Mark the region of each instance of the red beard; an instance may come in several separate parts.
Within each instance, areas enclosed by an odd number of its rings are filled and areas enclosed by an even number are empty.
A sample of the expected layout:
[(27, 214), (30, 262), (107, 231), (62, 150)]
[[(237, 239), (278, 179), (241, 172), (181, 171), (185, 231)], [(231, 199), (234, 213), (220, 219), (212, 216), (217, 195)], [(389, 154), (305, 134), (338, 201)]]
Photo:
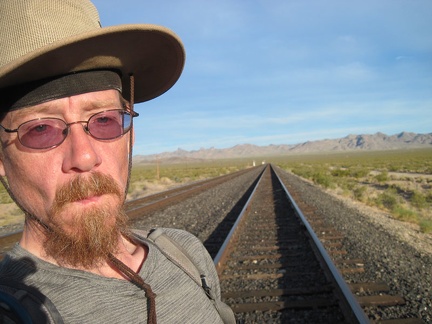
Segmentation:
[[(123, 208), (122, 192), (111, 176), (98, 173), (94, 173), (89, 177), (77, 177), (70, 183), (60, 188), (57, 192), (47, 225), (50, 229), (45, 232), (44, 250), (47, 256), (54, 258), (59, 265), (88, 269), (97, 267), (107, 260), (108, 255), (116, 253), (121, 235), (127, 232), (127, 217)], [(93, 196), (99, 196), (112, 193), (115, 197), (107, 203), (98, 207), (88, 208), (80, 214), (68, 215), (68, 224), (66, 229), (60, 216), (64, 208), (67, 204)]]

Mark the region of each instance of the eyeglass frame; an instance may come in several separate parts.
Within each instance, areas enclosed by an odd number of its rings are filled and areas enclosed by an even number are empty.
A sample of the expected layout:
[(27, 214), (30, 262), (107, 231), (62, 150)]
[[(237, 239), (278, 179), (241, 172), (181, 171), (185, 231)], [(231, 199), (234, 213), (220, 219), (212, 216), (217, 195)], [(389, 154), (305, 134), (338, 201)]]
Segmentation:
[[(102, 141), (107, 141), (115, 139), (120, 137), (124, 135), (129, 132), (133, 124), (133, 118), (140, 116), (138, 113), (132, 110), (120, 109), (107, 109), (109, 110), (100, 111), (90, 116), (87, 121), (76, 121), (68, 123), (62, 119), (54, 117), (44, 117), (32, 119), (22, 123), (15, 129), (11, 129), (7, 128), (0, 124), (0, 126), (5, 132), (10, 133), (17, 133), (17, 137), (19, 141), (24, 147), (36, 150), (42, 150), (51, 149), (60, 146), (66, 139), (70, 132), (70, 126), (77, 124), (81, 124), (84, 130), (88, 135), (97, 140)], [(26, 124), (38, 120), (58, 120), (64, 123), (65, 127), (62, 132), (68, 131), (67, 132), (61, 141), (57, 144), (46, 147), (37, 148), (28, 146), (21, 141), (21, 137), (19, 131), (20, 127)], [(125, 128), (122, 124), (123, 131), (121, 134), (111, 138), (99, 138), (94, 136), (90, 131), (88, 125), (91, 119), (95, 116), (109, 111), (118, 111), (124, 114), (130, 115), (131, 119), (129, 127)], [(82, 124), (85, 123), (85, 125)]]

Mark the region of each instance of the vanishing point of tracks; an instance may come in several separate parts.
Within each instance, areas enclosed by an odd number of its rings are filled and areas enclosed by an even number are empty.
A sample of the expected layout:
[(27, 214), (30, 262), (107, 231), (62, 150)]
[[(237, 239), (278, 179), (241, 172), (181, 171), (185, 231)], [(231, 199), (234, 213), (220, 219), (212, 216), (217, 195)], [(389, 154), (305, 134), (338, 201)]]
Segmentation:
[[(345, 253), (341, 242), (344, 237), (319, 219), (306, 220), (272, 167), (266, 166), (260, 176), (248, 191), (251, 195), (247, 202), (239, 216), (228, 215), (217, 227), (205, 244), (215, 261), (221, 281), (223, 298), (235, 311), (238, 323), (369, 323), (368, 318), (361, 308), (396, 306), (404, 303), (403, 296), (386, 295), (386, 284), (375, 282), (363, 282), (347, 285), (341, 277), (346, 273), (362, 271), (364, 261), (345, 257), (341, 259), (337, 257)], [(137, 218), (150, 212), (162, 209), (230, 180), (249, 171), (248, 170), (178, 188), (130, 202), (125, 206), (130, 218)], [(0, 247), (5, 251), (18, 239), (21, 234), (16, 232), (13, 236), (0, 237)], [(419, 319), (392, 319), (387, 323), (424, 323)]]

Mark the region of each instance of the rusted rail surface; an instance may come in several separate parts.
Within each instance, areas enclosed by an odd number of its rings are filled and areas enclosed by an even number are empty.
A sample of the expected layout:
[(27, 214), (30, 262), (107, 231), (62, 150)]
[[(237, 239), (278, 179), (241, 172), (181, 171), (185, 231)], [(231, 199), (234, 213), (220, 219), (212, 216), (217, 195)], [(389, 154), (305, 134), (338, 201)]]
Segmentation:
[(355, 297), (345, 283), (322, 245), (305, 219), (301, 217), (301, 211), (296, 209), (295, 202), (288, 199), (289, 195), (272, 168), (268, 166), (224, 244), (214, 260), (220, 277), (224, 300), (231, 305), (239, 322), (264, 322), (271, 321), (282, 323), (287, 321), (296, 322), (336, 323), (370, 323)]

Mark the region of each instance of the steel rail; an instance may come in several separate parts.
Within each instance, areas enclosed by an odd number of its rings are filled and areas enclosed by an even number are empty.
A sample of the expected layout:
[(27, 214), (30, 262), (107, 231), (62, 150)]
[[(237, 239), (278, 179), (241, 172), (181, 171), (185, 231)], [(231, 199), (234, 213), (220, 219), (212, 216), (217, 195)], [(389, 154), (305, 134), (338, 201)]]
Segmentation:
[(318, 251), (323, 261), (330, 272), (333, 278), (340, 290), (343, 299), (345, 299), (341, 301), (346, 303), (352, 311), (358, 323), (363, 324), (370, 323), (370, 321), (366, 315), (358, 302), (354, 296), (340, 273), (334, 264), (332, 260), (321, 242), (318, 237), (313, 230), (311, 226), (294, 200), (284, 184), (281, 180), (276, 171), (275, 174), (282, 186), (291, 204), (298, 216), (302, 221), (308, 233), (311, 238), (313, 243)]
[(245, 217), (244, 216), (247, 212), (250, 206), (250, 203), (253, 198), (256, 191), (260, 183), (263, 178), (264, 172), (268, 166), (266, 166), (261, 173), (260, 178), (240, 213), (226, 238), (220, 248), (217, 254), (213, 260), (217, 271), (219, 275), (223, 265), (226, 259), (230, 252), (230, 248), (229, 248), (231, 240), (237, 235), (240, 225), (243, 221)]

